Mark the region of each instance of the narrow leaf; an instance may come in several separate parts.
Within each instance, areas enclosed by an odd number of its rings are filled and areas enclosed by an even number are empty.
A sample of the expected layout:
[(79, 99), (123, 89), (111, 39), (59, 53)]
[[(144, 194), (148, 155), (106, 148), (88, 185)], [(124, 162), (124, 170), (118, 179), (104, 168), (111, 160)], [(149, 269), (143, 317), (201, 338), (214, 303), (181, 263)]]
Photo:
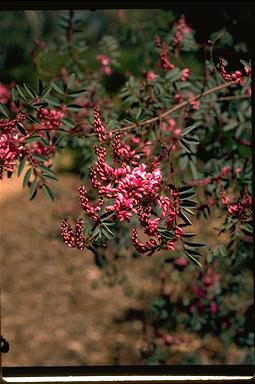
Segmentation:
[(51, 84), (54, 89), (59, 93), (63, 95), (65, 94), (63, 89), (58, 85), (53, 82)]
[(55, 200), (54, 196), (51, 189), (45, 184), (43, 184), (42, 187), (43, 192), (44, 192), (49, 199), (54, 202)]
[(26, 83), (23, 83), (23, 85), (29, 96), (33, 98), (36, 98), (37, 95), (36, 94), (32, 88)]
[(9, 118), (9, 112), (5, 105), (1, 104), (0, 105), (0, 110), (3, 115), (8, 118)]
[(39, 136), (35, 136), (25, 139), (25, 144), (39, 141), (41, 140), (41, 137)]
[(27, 99), (23, 92), (23, 91), (19, 85), (16, 85), (16, 88), (18, 92), (22, 98), (23, 100), (27, 102)]
[(24, 158), (20, 160), (20, 163), (18, 169), (18, 177), (20, 176), (23, 170), (26, 163), (26, 159), (24, 156)]
[(184, 193), (184, 191), (181, 195), (180, 193), (180, 199), (182, 200), (186, 199), (195, 195), (195, 191), (193, 192), (188, 192)]
[(48, 161), (48, 159), (38, 154), (32, 154), (32, 157), (39, 161), (46, 162)]
[(29, 168), (26, 173), (23, 180), (23, 188), (26, 188), (28, 184), (31, 174), (32, 170), (32, 168)]
[(187, 225), (191, 225), (192, 223), (189, 219), (184, 213), (181, 209), (179, 214), (180, 216), (186, 224)]
[(184, 233), (183, 232), (182, 237), (187, 238), (196, 236), (196, 234), (194, 233)]
[(187, 252), (185, 252), (186, 256), (193, 262), (199, 266), (201, 269), (202, 267), (202, 266), (198, 260)]
[(24, 136), (26, 136), (27, 133), (26, 132), (23, 127), (21, 123), (17, 122), (16, 127), (16, 128), (18, 131), (19, 132)]
[(40, 164), (39, 166), (38, 164), (39, 169), (40, 169), (45, 172), (51, 174), (49, 175), (55, 176), (55, 174), (52, 170), (45, 166)]
[(193, 243), (185, 241), (185, 245), (188, 245), (190, 247), (195, 247), (193, 248), (201, 247), (205, 246), (205, 244), (199, 243)]
[(55, 177), (51, 175), (45, 174), (40, 175), (42, 176), (42, 178), (53, 180), (57, 181), (59, 180)]
[(184, 136), (186, 137), (182, 138), (182, 141), (185, 141), (186, 143), (188, 142), (196, 144), (199, 144), (199, 141), (197, 137), (195, 135), (194, 137), (188, 136)]
[(39, 120), (30, 114), (27, 116), (28, 120), (29, 120), (36, 124), (40, 124)]
[(32, 183), (30, 189), (29, 197), (31, 201), (35, 195), (35, 194), (37, 187), (38, 183), (38, 179), (36, 178), (35, 178)]
[(183, 141), (185, 140), (179, 139), (179, 141), (181, 145), (187, 152), (192, 153), (190, 148), (186, 142)]
[(72, 88), (73, 84), (75, 80), (76, 74), (74, 73), (72, 73), (69, 78), (67, 85), (67, 90), (71, 88)]
[(181, 135), (181, 137), (185, 136), (186, 135), (194, 129), (196, 128), (202, 124), (203, 123), (199, 121), (195, 123), (189, 127), (186, 128)]
[(188, 191), (190, 191), (194, 189), (194, 187), (192, 186), (183, 186), (182, 188), (181, 186), (178, 190), (180, 194), (185, 193)]
[(75, 124), (71, 119), (65, 118), (61, 118), (60, 121), (64, 123), (66, 125), (72, 128), (76, 125)]
[(48, 87), (46, 87), (40, 96), (42, 98), (43, 98), (49, 94), (52, 88), (50, 84)]
[(41, 79), (39, 77), (38, 82), (38, 91), (40, 97), (43, 92), (43, 84)]
[(80, 89), (82, 90), (73, 91), (69, 93), (68, 92), (68, 96), (75, 98), (87, 92), (85, 89)]

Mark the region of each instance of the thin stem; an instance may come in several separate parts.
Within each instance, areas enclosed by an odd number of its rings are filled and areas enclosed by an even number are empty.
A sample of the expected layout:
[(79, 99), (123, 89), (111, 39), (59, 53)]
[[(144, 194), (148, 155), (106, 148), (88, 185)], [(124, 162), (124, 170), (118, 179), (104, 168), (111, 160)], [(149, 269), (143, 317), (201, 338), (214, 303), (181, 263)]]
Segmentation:
[[(135, 123), (115, 130), (111, 131), (113, 133), (119, 131), (127, 131), (137, 127), (144, 126), (148, 125), (157, 121), (164, 118), (170, 114), (186, 106), (190, 103), (190, 101), (196, 100), (201, 97), (201, 94), (194, 96), (188, 100), (176, 105), (160, 115), (141, 122)], [(206, 91), (202, 93), (202, 96), (206, 96), (212, 93), (219, 91), (228, 87), (235, 83), (234, 81), (231, 81), (217, 86)], [(96, 135), (96, 133), (92, 133), (87, 136), (92, 136)]]

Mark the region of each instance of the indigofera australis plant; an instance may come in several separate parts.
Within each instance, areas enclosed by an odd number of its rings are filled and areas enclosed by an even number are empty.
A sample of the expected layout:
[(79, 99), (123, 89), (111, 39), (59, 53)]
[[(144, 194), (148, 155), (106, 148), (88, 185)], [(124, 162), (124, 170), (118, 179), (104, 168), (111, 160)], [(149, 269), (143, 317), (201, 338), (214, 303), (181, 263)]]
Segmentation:
[[(0, 120), (1, 137), (0, 162), (0, 177), (7, 173), (9, 177), (13, 174), (18, 161), (18, 177), (22, 174), (25, 165), (29, 165), (23, 180), (23, 188), (29, 188), (32, 200), (40, 188), (53, 201), (54, 195), (49, 184), (58, 178), (52, 168), (52, 157), (70, 142), (85, 150), (94, 143), (94, 152), (97, 157), (95, 165), (91, 165), (86, 173), (97, 197), (97, 202), (90, 202), (88, 186), (81, 185), (79, 192), (81, 206), (85, 214), (93, 223), (90, 231), (82, 218), (77, 220), (73, 230), (66, 217), (61, 226), (61, 234), (68, 247), (87, 248), (96, 252), (95, 248), (114, 238), (116, 222), (129, 223), (133, 227), (130, 240), (136, 250), (149, 256), (160, 250), (175, 251), (178, 239), (183, 245), (186, 256), (200, 266), (198, 248), (204, 244), (185, 240), (193, 235), (185, 232), (183, 228), (192, 224), (190, 215), (217, 202), (220, 195), (218, 188), (227, 188), (228, 184), (224, 180), (227, 172), (219, 172), (218, 176), (200, 177), (196, 165), (202, 146), (206, 146), (194, 132), (199, 132), (201, 137), (206, 130), (211, 135), (218, 118), (223, 131), (229, 132), (237, 122), (224, 111), (220, 119), (220, 104), (250, 98), (250, 68), (248, 62), (242, 61), (243, 69), (230, 73), (226, 69), (226, 62), (220, 57), (218, 73), (214, 62), (206, 60), (204, 82), (193, 81), (190, 69), (186, 67), (179, 68), (176, 61), (181, 51), (198, 50), (193, 33), (183, 16), (175, 23), (169, 36), (164, 37), (154, 36), (156, 64), (149, 60), (151, 66), (141, 79), (130, 76), (120, 93), (123, 104), (129, 104), (128, 117), (116, 127), (118, 118), (114, 113), (111, 101), (101, 84), (103, 77), (111, 75), (119, 57), (118, 44), (114, 38), (105, 36), (100, 47), (104, 50), (96, 55), (102, 66), (109, 66), (110, 70), (105, 71), (100, 68), (90, 77), (82, 73), (83, 62), (79, 60), (79, 54), (82, 50), (76, 40), (74, 12), (66, 20), (66, 40), (71, 64), (77, 66), (77, 75), (61, 68), (60, 75), (45, 87), (40, 79), (37, 91), (27, 84), (21, 86), (13, 83), (9, 86), (1, 85), (0, 92), (1, 101), (0, 110), (4, 118)], [(204, 186), (207, 195), (215, 193), (217, 198), (210, 197), (210, 204), (200, 204), (191, 198), (195, 196), (195, 186)], [(189, 164), (194, 180), (176, 181)], [(243, 138), (245, 124), (240, 115), (241, 123), (237, 138), (242, 146), (247, 137)], [(233, 88), (237, 94), (215, 98), (216, 92), (226, 92)], [(108, 128), (103, 124), (97, 105), (108, 117)], [(148, 238), (145, 242), (140, 242), (138, 232), (139, 226)], [(248, 182), (242, 181), (249, 200)], [(33, 59), (39, 71), (38, 56), (34, 55)], [(228, 212), (236, 215), (234, 208), (230, 205)], [(93, 110), (93, 126), (90, 123)], [(95, 144), (95, 135), (99, 142)]]
[[(160, 267), (161, 294), (154, 310), (161, 321), (152, 323), (152, 341), (157, 340), (168, 348), (179, 341), (171, 335), (175, 319), (171, 311), (171, 321), (164, 313), (169, 310), (171, 296), (165, 292), (166, 266), (171, 266), (185, 275), (186, 268), (194, 274), (191, 291), (189, 280), (187, 290), (194, 293), (174, 304), (183, 311), (179, 322), (194, 330), (205, 330), (209, 320), (212, 328), (225, 323), (225, 293), (229, 290), (223, 278), (217, 279), (221, 269), (225, 272), (231, 267), (239, 269), (246, 264), (252, 241), (252, 203), (251, 126), (251, 65), (243, 59), (239, 68), (231, 72), (225, 58), (216, 59), (215, 50), (223, 37), (229, 34), (225, 31), (219, 31), (203, 46), (195, 41), (195, 34), (183, 15), (171, 25), (153, 32), (146, 42), (134, 31), (122, 9), (118, 37), (104, 35), (94, 53), (94, 63), (85, 60), (88, 48), (80, 31), (83, 23), (72, 10), (61, 19), (61, 27), (64, 31), (61, 42), (53, 51), (45, 42), (37, 41), (33, 56), (33, 62), (40, 78), (36, 88), (26, 84), (0, 84), (0, 178), (23, 175), (23, 187), (28, 190), (31, 201), (41, 190), (50, 200), (55, 201), (53, 183), (58, 180), (53, 166), (54, 156), (70, 147), (80, 155), (77, 167), (81, 177), (80, 187), (74, 194), (74, 200), (80, 200), (79, 211), (68, 217), (60, 215), (62, 239), (68, 247), (93, 251), (97, 265), (102, 268), (105, 262), (114, 271), (123, 249), (132, 247), (132, 255), (150, 256)], [(212, 210), (219, 213), (224, 220), (218, 231), (219, 236), (223, 233), (228, 234), (225, 246), (216, 239), (203, 254), (200, 250), (201, 244), (190, 230), (194, 218), (199, 221), (202, 215), (209, 221)], [(131, 37), (135, 37), (143, 49), (141, 55), (136, 57), (138, 69), (133, 71), (132, 65), (126, 63), (121, 44)], [(204, 49), (204, 69), (199, 76), (194, 67), (185, 60), (186, 54), (194, 54)], [(62, 63), (57, 70), (44, 66), (44, 58), (53, 55), (52, 60)], [(153, 363), (164, 360), (156, 356), (160, 348), (149, 352), (144, 361)], [(124, 82), (116, 91), (111, 88), (117, 78)], [(201, 268), (189, 270), (189, 260)], [(149, 336), (145, 333), (144, 338), (149, 342)], [(224, 56), (224, 50), (220, 49), (220, 56)], [(195, 316), (199, 314), (201, 325)], [(66, 60), (63, 67), (63, 56)]]

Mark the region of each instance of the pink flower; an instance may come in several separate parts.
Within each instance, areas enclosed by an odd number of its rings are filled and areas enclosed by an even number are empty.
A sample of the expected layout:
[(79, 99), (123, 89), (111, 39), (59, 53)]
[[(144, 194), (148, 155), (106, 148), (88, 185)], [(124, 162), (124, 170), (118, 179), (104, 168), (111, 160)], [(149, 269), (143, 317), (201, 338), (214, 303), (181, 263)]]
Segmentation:
[(210, 309), (211, 313), (216, 313), (218, 310), (218, 306), (216, 302), (215, 301), (211, 301), (210, 304)]
[(146, 75), (146, 80), (149, 82), (154, 80), (158, 75), (156, 74), (152, 71), (148, 71)]
[(182, 129), (179, 128), (175, 129), (174, 134), (175, 137), (179, 137), (181, 134), (181, 130)]
[(199, 110), (200, 106), (200, 101), (196, 100), (190, 100), (190, 104), (194, 110)]
[(181, 75), (180, 80), (183, 81), (187, 80), (189, 78), (190, 70), (187, 68), (186, 68), (182, 70), (182, 74)]
[(183, 267), (187, 266), (188, 262), (189, 261), (185, 258), (182, 257), (175, 259), (174, 264), (176, 265), (183, 266)]
[(166, 118), (162, 123), (161, 121), (160, 127), (165, 131), (167, 131), (171, 132), (173, 129), (176, 123), (174, 119)]

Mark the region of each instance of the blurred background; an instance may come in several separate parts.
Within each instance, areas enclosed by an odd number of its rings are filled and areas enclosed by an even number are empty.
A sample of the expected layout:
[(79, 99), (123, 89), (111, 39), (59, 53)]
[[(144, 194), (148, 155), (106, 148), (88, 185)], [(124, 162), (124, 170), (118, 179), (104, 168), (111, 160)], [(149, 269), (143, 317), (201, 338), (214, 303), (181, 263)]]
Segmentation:
[[(56, 158), (54, 165), (60, 181), (54, 186), (57, 199), (53, 205), (40, 193), (31, 203), (28, 199), (27, 192), (22, 190), (22, 180), (15, 177), (1, 181), (1, 246), (2, 268), (2, 333), (10, 344), (10, 351), (2, 357), (4, 366), (66, 365), (88, 365), (163, 364), (251, 364), (253, 360), (253, 345), (251, 308), (253, 287), (251, 267), (248, 262), (242, 274), (227, 275), (226, 279), (232, 288), (225, 294), (229, 310), (221, 316), (219, 324), (216, 315), (209, 321), (210, 314), (201, 313), (185, 315), (185, 308), (192, 307), (191, 281), (196, 281), (200, 275), (191, 265), (183, 271), (182, 266), (167, 264), (168, 279), (164, 288), (171, 300), (161, 296), (162, 282), (160, 256), (149, 258), (132, 255), (127, 248), (118, 260), (118, 276), (112, 270), (103, 273), (97, 268), (89, 251), (68, 250), (60, 238), (59, 228), (63, 213), (77, 210), (78, 196), (75, 192), (80, 184), (79, 176), (74, 173), (77, 169), (75, 156), (66, 155)], [(88, 67), (97, 69), (99, 65), (95, 59), (102, 37), (106, 35), (118, 36), (120, 25), (124, 30), (120, 46), (119, 64), (135, 75), (140, 73), (142, 42), (152, 40), (160, 28), (170, 27), (184, 13), (187, 21), (196, 32), (196, 39), (201, 45), (211, 39), (214, 32), (226, 29), (225, 40), (215, 51), (215, 62), (223, 53), (233, 71), (240, 67), (240, 59), (250, 60), (251, 33), (247, 33), (251, 27), (250, 7), (232, 5), (227, 7), (213, 6), (200, 1), (199, 10), (191, 6), (176, 5), (170, 10), (79, 10), (78, 14), (83, 22), (84, 40), (89, 48), (84, 53)], [(45, 81), (59, 72), (66, 60), (65, 54), (54, 59), (54, 44), (62, 44), (61, 16), (68, 16), (68, 11), (28, 11), (0, 11), (0, 83), (9, 84), (13, 81), (34, 85), (39, 74)], [(158, 313), (164, 317), (171, 313), (172, 339), (167, 343), (162, 341), (163, 356), (157, 356), (154, 361), (146, 361), (145, 331), (144, 326), (146, 318), (149, 333), (151, 321)], [(217, 243), (217, 227), (222, 221), (216, 211), (211, 218), (209, 227), (205, 217), (196, 221), (193, 228), (199, 233), (202, 240), (212, 247)], [(184, 54), (183, 60), (196, 76), (203, 78), (203, 56), (200, 51)], [(116, 70), (113, 75), (104, 79), (106, 91), (114, 96), (127, 79)], [(33, 64), (33, 57), (38, 47), (47, 46), (39, 61)], [(214, 272), (216, 296), (219, 281)], [(207, 14), (206, 22), (200, 17)], [(125, 277), (120, 273), (125, 268)]]

